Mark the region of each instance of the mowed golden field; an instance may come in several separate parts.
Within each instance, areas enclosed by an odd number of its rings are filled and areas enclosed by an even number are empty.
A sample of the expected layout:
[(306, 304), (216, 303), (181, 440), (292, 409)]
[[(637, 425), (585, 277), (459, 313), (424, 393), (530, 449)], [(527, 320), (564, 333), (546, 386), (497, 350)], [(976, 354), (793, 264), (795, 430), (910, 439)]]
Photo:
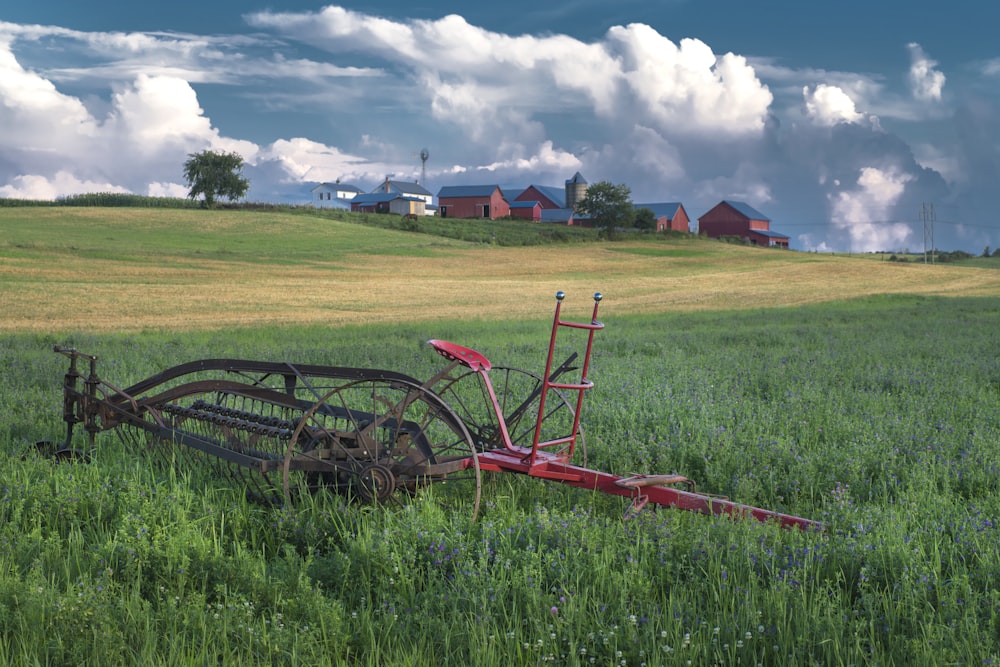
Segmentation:
[(300, 213), (274, 212), (52, 207), (0, 209), (0, 332), (115, 332), (209, 330), (262, 325), (321, 324), (329, 326), (451, 319), (547, 318), (555, 291), (567, 292), (567, 307), (586, 312), (593, 291), (604, 293), (603, 314), (622, 314), (781, 307), (894, 293), (954, 296), (1000, 296), (1000, 270), (957, 265), (889, 262), (877, 254), (849, 257), (745, 247), (696, 238), (650, 239), (509, 248), (464, 242), (424, 234), (392, 231)]

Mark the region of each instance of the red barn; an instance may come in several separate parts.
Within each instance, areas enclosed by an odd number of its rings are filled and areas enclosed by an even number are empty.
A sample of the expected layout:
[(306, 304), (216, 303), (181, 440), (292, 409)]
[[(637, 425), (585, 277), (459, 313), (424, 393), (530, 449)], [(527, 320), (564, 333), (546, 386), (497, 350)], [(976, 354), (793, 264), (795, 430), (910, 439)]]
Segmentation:
[(483, 218), (492, 219), (510, 217), (510, 206), (498, 185), (469, 185), (467, 186), (448, 186), (442, 187), (438, 194), (439, 212), (440, 217), (465, 218)]
[(743, 202), (724, 200), (698, 219), (700, 233), (715, 239), (723, 236), (743, 238), (753, 245), (788, 248), (789, 242), (788, 236), (770, 230), (770, 219)]
[(656, 222), (655, 232), (674, 231), (689, 233), (690, 218), (682, 204), (678, 202), (670, 202), (666, 203), (633, 204), (636, 210), (644, 208), (651, 210), (654, 214)]
[(542, 209), (560, 209), (565, 208), (565, 190), (547, 186), (531, 185), (515, 197), (515, 201), (537, 201)]

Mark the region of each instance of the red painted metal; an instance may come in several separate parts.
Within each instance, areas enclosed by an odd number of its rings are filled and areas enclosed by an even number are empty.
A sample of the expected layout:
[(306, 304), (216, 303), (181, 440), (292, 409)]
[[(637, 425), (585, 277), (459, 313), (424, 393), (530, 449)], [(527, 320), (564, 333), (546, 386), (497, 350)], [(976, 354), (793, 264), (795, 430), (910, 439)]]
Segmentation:
[[(481, 355), (463, 347), (437, 340), (429, 341), (440, 353), (457, 363), (463, 364), (479, 374), (486, 387), (499, 423), (504, 446), (480, 453), (476, 456), (480, 470), (523, 474), (576, 487), (632, 499), (626, 518), (636, 513), (649, 503), (698, 513), (777, 522), (783, 528), (821, 529), (821, 524), (813, 520), (737, 503), (722, 497), (697, 492), (692, 481), (680, 475), (637, 475), (624, 477), (571, 464), (579, 429), (580, 416), (584, 393), (595, 385), (588, 378), (595, 333), (604, 327), (597, 317), (602, 295), (595, 293), (593, 313), (589, 323), (574, 322), (562, 319), (561, 311), (564, 293), (558, 292), (534, 436), (531, 448), (512, 445), (489, 374), (490, 363)], [(586, 348), (579, 382), (554, 382), (550, 378), (558, 333), (561, 328), (583, 329), (587, 332)], [(548, 441), (540, 440), (546, 397), (550, 389), (578, 392), (572, 432), (568, 436)], [(672, 485), (681, 485), (687, 489), (677, 489)], [(557, 451), (547, 451), (561, 446)]]
[(536, 463), (527, 463), (530, 453), (525, 451), (520, 458), (505, 450), (498, 449), (478, 455), (480, 470), (519, 473), (576, 487), (632, 499), (633, 503), (625, 514), (626, 518), (632, 516), (649, 503), (656, 505), (711, 515), (724, 515), (737, 519), (751, 518), (762, 522), (775, 521), (785, 528), (821, 529), (821, 524), (812, 520), (734, 502), (725, 498), (683, 489), (673, 488), (670, 484), (681, 484), (693, 489), (693, 483), (685, 477), (674, 475), (641, 475), (626, 477), (572, 465), (549, 456), (544, 452), (536, 452)]
[(491, 370), (492, 366), (491, 362), (482, 354), (472, 349), (446, 341), (436, 340), (433, 339), (428, 342), (437, 352), (450, 361), (458, 361), (475, 371), (487, 371)]

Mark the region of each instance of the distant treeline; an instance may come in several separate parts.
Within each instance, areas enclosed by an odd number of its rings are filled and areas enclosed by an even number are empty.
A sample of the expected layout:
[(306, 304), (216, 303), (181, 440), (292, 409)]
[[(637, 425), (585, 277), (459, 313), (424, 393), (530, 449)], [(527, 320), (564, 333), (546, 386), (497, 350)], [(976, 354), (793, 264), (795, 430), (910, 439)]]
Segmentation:
[[(122, 193), (106, 192), (108, 193), (91, 193), (70, 195), (52, 200), (38, 200), (7, 198), (0, 198), (0, 207), (55, 207), (64, 206), (87, 207), (123, 207), (146, 208), (196, 209), (205, 207), (201, 200), (175, 197), (159, 197)], [(214, 209), (269, 210), (288, 210), (300, 208), (292, 205), (249, 202), (239, 202), (235, 203), (217, 203)], [(311, 206), (305, 208), (312, 210)]]
[(0, 206), (10, 207), (37, 206), (42, 207), (65, 206), (118, 207), (157, 208), (200, 208), (200, 202), (185, 198), (144, 196), (127, 193), (120, 193), (108, 192), (106, 193), (92, 193), (71, 195), (53, 200), (39, 200), (0, 198)]
[[(933, 252), (933, 257), (929, 252), (926, 256), (918, 254), (892, 254), (887, 260), (891, 262), (938, 263), (946, 263), (967, 260), (976, 256), (962, 250), (948, 251), (943, 251), (937, 250)], [(990, 256), (988, 252), (982, 256)]]

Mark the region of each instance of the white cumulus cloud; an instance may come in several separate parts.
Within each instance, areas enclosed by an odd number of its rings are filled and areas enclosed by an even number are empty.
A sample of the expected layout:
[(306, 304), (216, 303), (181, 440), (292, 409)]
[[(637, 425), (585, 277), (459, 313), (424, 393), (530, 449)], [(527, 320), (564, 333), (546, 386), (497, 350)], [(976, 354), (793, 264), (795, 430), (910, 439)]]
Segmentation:
[(619, 100), (616, 107), (623, 108), (638, 100), (643, 118), (662, 131), (677, 131), (720, 132), (728, 135), (759, 132), (763, 128), (767, 112), (773, 98), (769, 90), (759, 80), (745, 58), (729, 53), (719, 57), (703, 41), (683, 38), (678, 46), (645, 24), (632, 24), (626, 27), (612, 27), (608, 34), (610, 43), (619, 54), (620, 70), (617, 74), (628, 83), (629, 97)]
[(258, 147), (252, 142), (224, 137), (206, 117), (189, 82), (175, 77), (140, 75), (131, 83), (117, 87), (111, 96), (106, 114), (97, 116), (79, 98), (60, 92), (52, 81), (21, 66), (8, 45), (0, 44), (0, 125), (6, 129), (0, 135), (0, 148), (13, 166), (0, 175), (0, 185), (8, 196), (49, 199), (62, 195), (101, 191), (126, 191), (144, 193), (179, 175), (187, 153), (208, 149), (239, 152), (249, 163), (256, 159)]
[(128, 192), (124, 188), (110, 183), (79, 179), (71, 173), (64, 171), (58, 171), (50, 177), (35, 175), (23, 175), (15, 177), (8, 185), (0, 185), (0, 197), (34, 200), (54, 200), (60, 197), (76, 194), (116, 192)]
[(287, 140), (282, 139), (274, 142), (261, 151), (260, 160), (278, 162), (291, 179), (298, 181), (313, 182), (332, 182), (340, 179), (345, 182), (363, 181), (380, 179), (386, 174), (398, 170), (399, 166), (372, 161), (359, 156), (346, 153), (339, 150), (305, 138), (298, 137)]
[(6, 130), (0, 134), (0, 148), (19, 147), (26, 143), (33, 144), (43, 150), (54, 148), (60, 145), (60, 137), (65, 135), (92, 136), (96, 133), (97, 124), (79, 99), (59, 92), (52, 82), (37, 74), (26, 70), (19, 64), (9, 46), (0, 44), (0, 124)]
[(152, 197), (183, 198), (187, 197), (188, 193), (188, 186), (179, 183), (167, 182), (152, 182), (149, 185), (145, 194)]
[(902, 249), (912, 238), (912, 228), (906, 223), (890, 220), (894, 207), (904, 193), (906, 185), (914, 177), (895, 168), (866, 167), (861, 169), (855, 188), (839, 192), (831, 197), (831, 220), (834, 225), (848, 233), (853, 251), (860, 252)]
[(485, 171), (501, 171), (506, 170), (518, 172), (526, 171), (536, 174), (549, 174), (554, 175), (570, 173), (580, 169), (582, 165), (581, 160), (570, 153), (555, 148), (551, 141), (545, 141), (532, 156), (491, 163), (481, 168)]
[(856, 110), (854, 101), (841, 87), (823, 84), (819, 84), (812, 88), (805, 86), (802, 91), (807, 115), (815, 124), (822, 126), (833, 126), (840, 122), (857, 123), (863, 119), (863, 115)]
[(908, 47), (911, 59), (911, 65), (908, 77), (912, 94), (915, 99), (922, 101), (940, 101), (946, 78), (943, 73), (935, 69), (938, 63), (927, 56), (920, 45), (916, 43), (910, 43)]
[(473, 26), (455, 14), (436, 20), (397, 21), (366, 15), (337, 7), (328, 7), (317, 13), (254, 13), (248, 18), (252, 25), (279, 31), (288, 37), (334, 53), (364, 53), (385, 60), (412, 84), (414, 93), (426, 96), (436, 117), (462, 124), (474, 139), (485, 141), (495, 135), (494, 130), (529, 124), (532, 117), (557, 107), (562, 111), (585, 109), (596, 115), (645, 124), (665, 133), (699, 132), (732, 135), (761, 132), (773, 96), (744, 58), (730, 53), (718, 56), (702, 41), (688, 38), (676, 44), (643, 23), (611, 27), (604, 39), (589, 43), (564, 35), (508, 35)]

